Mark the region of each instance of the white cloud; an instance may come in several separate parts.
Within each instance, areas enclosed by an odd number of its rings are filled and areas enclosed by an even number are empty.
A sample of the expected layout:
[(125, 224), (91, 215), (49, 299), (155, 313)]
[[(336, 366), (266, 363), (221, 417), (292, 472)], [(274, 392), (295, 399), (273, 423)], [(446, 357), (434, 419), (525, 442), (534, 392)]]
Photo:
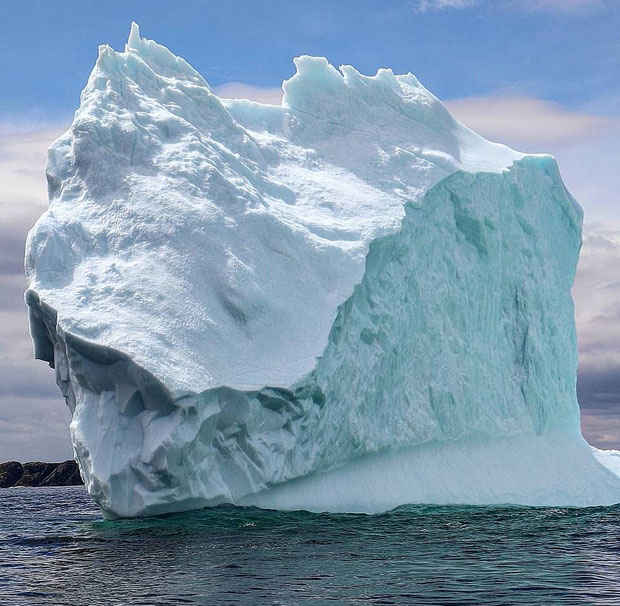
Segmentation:
[(39, 460), (50, 462), (60, 462), (73, 457), (69, 434), (70, 411), (58, 395), (49, 398), (41, 397), (25, 397), (17, 395), (11, 398), (11, 407), (0, 407), (0, 462), (8, 460), (28, 461)]
[(29, 116), (18, 116), (9, 114), (3, 116), (0, 120), (0, 138), (13, 135), (25, 135), (32, 134), (37, 135), (51, 131), (56, 131), (61, 123), (69, 123), (71, 120), (70, 115), (64, 120), (49, 121), (49, 119)]
[(282, 103), (283, 92), (281, 88), (259, 87), (237, 82), (230, 82), (214, 88), (214, 93), (223, 98), (234, 98), (247, 99), (265, 104), (278, 105)]
[(620, 368), (620, 231), (604, 225), (585, 225), (583, 237), (583, 244), (573, 294), (575, 300), (581, 370), (602, 373)]
[(589, 443), (601, 448), (620, 448), (620, 233), (620, 229), (601, 224), (585, 224), (582, 249), (573, 291), (579, 353), (578, 392), (582, 415), (582, 433)]
[(599, 136), (571, 142), (567, 141), (560, 144), (545, 146), (545, 151), (554, 155), (557, 159), (565, 182), (573, 195), (578, 199), (585, 211), (585, 219), (587, 223), (599, 222), (620, 226), (620, 172), (617, 168), (620, 164), (620, 134), (616, 128), (610, 124), (610, 128)]
[(418, 0), (416, 4), (416, 11), (423, 12), (447, 9), (458, 9), (467, 8), (479, 4), (480, 0)]
[(596, 136), (613, 129), (620, 131), (620, 120), (567, 109), (554, 102), (526, 96), (512, 96), (504, 94), (493, 95), (452, 100), (445, 103), (453, 115), (482, 136), (493, 140), (507, 143), (513, 146), (530, 148), (552, 143), (573, 142)]
[(23, 276), (23, 256), (26, 233), (47, 206), (45, 167), (47, 146), (66, 129), (63, 125), (45, 125), (44, 131), (26, 132), (37, 125), (29, 121), (0, 123), (0, 166), (0, 366), (4, 378), (0, 386), (0, 461), (9, 459), (28, 460), (63, 460), (72, 457), (68, 426), (70, 419), (69, 412), (54, 382), (54, 373), (43, 363), (33, 359), (28, 327), (27, 312), (23, 299), (25, 280)]
[(414, 4), (415, 10), (419, 12), (437, 11), (447, 9), (461, 9), (484, 5), (495, 8), (503, 8), (525, 12), (537, 12), (542, 11), (563, 13), (567, 14), (576, 13), (603, 8), (610, 4), (609, 0), (417, 0)]
[(47, 205), (47, 190), (45, 175), (46, 151), (51, 142), (66, 129), (58, 125), (41, 131), (0, 135), (0, 215), (4, 227), (13, 226), (16, 233), (20, 233), (26, 225), (31, 226)]
[(602, 8), (607, 4), (606, 0), (512, 0), (511, 3), (514, 7), (518, 7), (525, 11), (553, 11), (567, 13), (572, 13), (585, 11)]

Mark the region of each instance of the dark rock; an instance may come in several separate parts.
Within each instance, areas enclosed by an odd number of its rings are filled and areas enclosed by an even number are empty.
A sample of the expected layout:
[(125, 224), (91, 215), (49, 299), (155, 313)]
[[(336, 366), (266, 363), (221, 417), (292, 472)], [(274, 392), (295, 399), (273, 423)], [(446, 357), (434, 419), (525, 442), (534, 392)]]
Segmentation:
[(66, 486), (83, 485), (83, 481), (80, 475), (77, 463), (73, 460), (68, 460), (56, 466), (56, 468), (38, 485), (43, 486)]
[(23, 468), (21, 463), (14, 461), (5, 462), (0, 464), (0, 488), (5, 488), (13, 486), (21, 477), (23, 473)]
[(54, 470), (59, 464), (57, 463), (31, 462), (22, 464), (23, 472), (21, 478), (13, 486), (39, 486)]
[(76, 486), (80, 485), (83, 486), (84, 482), (81, 476), (79, 469), (76, 464), (76, 469), (72, 475), (69, 479), (66, 485)]
[(70, 486), (83, 485), (78, 466), (74, 460), (69, 460), (61, 463), (28, 462), (23, 464), (13, 461), (0, 464), (0, 488), (19, 487), (29, 487)]

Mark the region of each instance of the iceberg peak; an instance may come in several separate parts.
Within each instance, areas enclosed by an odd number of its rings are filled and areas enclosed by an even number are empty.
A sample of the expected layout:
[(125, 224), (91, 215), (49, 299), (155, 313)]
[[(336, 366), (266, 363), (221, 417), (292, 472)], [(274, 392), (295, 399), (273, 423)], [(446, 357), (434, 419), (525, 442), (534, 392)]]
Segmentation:
[(126, 45), (125, 49), (133, 49), (135, 50), (139, 48), (141, 44), (141, 41), (139, 25), (133, 20), (131, 23), (129, 36)]

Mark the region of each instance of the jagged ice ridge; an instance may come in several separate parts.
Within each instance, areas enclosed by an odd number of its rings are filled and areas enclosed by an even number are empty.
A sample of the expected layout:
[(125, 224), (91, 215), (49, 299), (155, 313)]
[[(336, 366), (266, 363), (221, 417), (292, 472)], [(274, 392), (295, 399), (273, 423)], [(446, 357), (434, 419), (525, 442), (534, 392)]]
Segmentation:
[(107, 518), (147, 515), (227, 503), (317, 510), (379, 512), (405, 503), (511, 503), (541, 505), (594, 505), (620, 502), (616, 455), (592, 450), (581, 437), (575, 388), (577, 357), (571, 289), (581, 240), (582, 211), (564, 186), (551, 156), (527, 156), (483, 139), (461, 124), (411, 74), (395, 75), (386, 68), (369, 78), (347, 65), (335, 70), (324, 58), (295, 58), (296, 74), (284, 83), (282, 107), (218, 98), (191, 65), (154, 42), (141, 37), (134, 23), (124, 53), (102, 46), (70, 129), (50, 147), (47, 171), (50, 206), (29, 234), (26, 253), (27, 301), (36, 357), (49, 362), (72, 413), (71, 439), (87, 488)]

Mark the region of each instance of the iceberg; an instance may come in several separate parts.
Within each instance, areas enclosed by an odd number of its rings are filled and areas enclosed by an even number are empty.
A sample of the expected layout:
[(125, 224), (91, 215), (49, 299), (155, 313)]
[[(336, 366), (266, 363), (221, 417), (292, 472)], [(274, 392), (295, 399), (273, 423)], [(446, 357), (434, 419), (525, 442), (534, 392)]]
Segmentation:
[(71, 439), (86, 487), (107, 518), (153, 515), (227, 503), (320, 511), (379, 512), (407, 503), (598, 505), (620, 502), (620, 478), (606, 453), (594, 451), (581, 436), (575, 386), (577, 354), (571, 290), (581, 242), (582, 211), (563, 184), (553, 157), (524, 154), (485, 140), (463, 125), (411, 74), (397, 75), (387, 68), (367, 77), (348, 65), (337, 69), (320, 57), (295, 58), (296, 74), (284, 83), (282, 107), (218, 97), (198, 72), (163, 46), (141, 37), (134, 23), (123, 53), (102, 45), (70, 129), (50, 146), (47, 170), (49, 207), (29, 233), (26, 249), (27, 302), (35, 357), (49, 363), (72, 414)]

